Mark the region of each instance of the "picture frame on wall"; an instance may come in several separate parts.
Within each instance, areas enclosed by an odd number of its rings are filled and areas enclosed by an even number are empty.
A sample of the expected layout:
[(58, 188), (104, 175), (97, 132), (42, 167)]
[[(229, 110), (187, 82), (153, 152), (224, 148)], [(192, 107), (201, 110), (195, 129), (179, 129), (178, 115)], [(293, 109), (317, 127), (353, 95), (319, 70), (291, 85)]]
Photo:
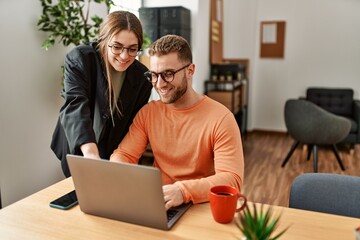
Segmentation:
[(260, 31), (261, 31), (260, 36), (260, 57), (263, 58), (284, 58), (285, 40), (285, 36), (286, 22), (284, 21), (263, 21), (261, 22)]

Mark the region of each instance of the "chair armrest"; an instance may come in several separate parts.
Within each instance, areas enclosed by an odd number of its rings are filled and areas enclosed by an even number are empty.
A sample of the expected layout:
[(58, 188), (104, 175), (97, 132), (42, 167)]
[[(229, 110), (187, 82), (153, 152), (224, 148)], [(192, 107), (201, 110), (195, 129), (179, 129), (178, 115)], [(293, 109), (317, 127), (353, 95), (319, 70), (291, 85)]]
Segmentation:
[(353, 103), (353, 118), (356, 123), (358, 128), (357, 130), (356, 137), (356, 141), (359, 142), (360, 140), (360, 100), (354, 100)]
[[(360, 122), (360, 100), (354, 100), (353, 103), (353, 117), (355, 121), (359, 124)], [(359, 126), (360, 128), (360, 125)]]

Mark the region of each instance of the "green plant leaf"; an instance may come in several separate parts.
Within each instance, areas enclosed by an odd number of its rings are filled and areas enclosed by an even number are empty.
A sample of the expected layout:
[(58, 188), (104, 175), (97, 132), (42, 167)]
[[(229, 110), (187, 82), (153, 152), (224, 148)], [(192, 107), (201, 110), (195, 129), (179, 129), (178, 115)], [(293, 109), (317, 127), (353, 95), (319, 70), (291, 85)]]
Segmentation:
[(42, 44), (41, 47), (47, 50), (54, 45), (57, 39), (65, 46), (67, 46), (71, 44), (76, 45), (83, 43), (92, 41), (98, 33), (102, 18), (94, 14), (93, 16), (88, 16), (90, 6), (92, 1), (98, 4), (106, 4), (108, 11), (113, 3), (113, 0), (59, 0), (53, 4), (52, 0), (39, 0), (42, 7), (42, 14), (37, 23), (38, 30), (49, 33), (49, 34)]
[(289, 227), (286, 228), (278, 234), (272, 238), (268, 240), (275, 240), (279, 238), (287, 231)]
[(288, 227), (275, 236), (276, 237), (271, 238), (271, 236), (277, 228), (281, 217), (281, 215), (274, 217), (271, 206), (265, 210), (263, 204), (260, 205), (260, 210), (254, 202), (252, 205), (252, 212), (248, 206), (245, 207), (243, 211), (238, 214), (235, 220), (236, 225), (243, 234), (248, 240), (264, 240), (277, 239), (285, 233), (289, 227)]

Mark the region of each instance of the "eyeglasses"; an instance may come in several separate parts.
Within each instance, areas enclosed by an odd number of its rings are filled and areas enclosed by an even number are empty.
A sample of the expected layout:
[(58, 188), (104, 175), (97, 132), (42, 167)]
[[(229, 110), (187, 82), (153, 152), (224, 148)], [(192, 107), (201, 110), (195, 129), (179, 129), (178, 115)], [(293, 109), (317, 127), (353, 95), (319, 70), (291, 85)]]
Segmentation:
[(158, 76), (160, 75), (164, 82), (169, 83), (173, 81), (174, 79), (174, 75), (178, 72), (190, 66), (192, 64), (190, 63), (179, 69), (174, 71), (172, 70), (166, 70), (162, 72), (158, 73), (150, 71), (145, 72), (144, 75), (148, 81), (152, 83), (156, 83), (158, 80)]
[(120, 55), (125, 50), (127, 50), (127, 54), (130, 56), (134, 57), (138, 55), (142, 52), (142, 49), (138, 49), (137, 47), (131, 47), (127, 48), (120, 45), (108, 45), (108, 46), (111, 50), (111, 52), (115, 55)]

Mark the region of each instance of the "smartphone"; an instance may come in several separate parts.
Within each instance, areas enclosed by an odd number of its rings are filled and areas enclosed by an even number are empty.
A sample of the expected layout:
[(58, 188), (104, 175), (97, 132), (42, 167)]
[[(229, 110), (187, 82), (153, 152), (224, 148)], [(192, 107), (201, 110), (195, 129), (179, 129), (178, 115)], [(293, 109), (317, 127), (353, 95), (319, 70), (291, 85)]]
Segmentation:
[(76, 205), (78, 202), (75, 190), (72, 191), (58, 198), (51, 202), (50, 203), (49, 205), (52, 207), (64, 210), (66, 210)]

